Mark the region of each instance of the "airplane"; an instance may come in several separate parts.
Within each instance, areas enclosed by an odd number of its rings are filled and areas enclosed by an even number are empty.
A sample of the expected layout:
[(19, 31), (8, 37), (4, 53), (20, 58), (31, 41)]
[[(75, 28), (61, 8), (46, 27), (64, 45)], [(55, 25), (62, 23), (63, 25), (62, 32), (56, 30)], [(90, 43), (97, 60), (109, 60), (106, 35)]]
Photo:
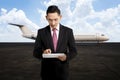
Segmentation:
[[(75, 41), (77, 43), (93, 43), (91, 42), (96, 43), (100, 43), (106, 41), (110, 40), (109, 39), (106, 35), (98, 33), (94, 34), (84, 34), (78, 35), (74, 35)], [(27, 26), (18, 24), (10, 23), (8, 23), (9, 25), (18, 26), (21, 30), (23, 34), (22, 35), (23, 37), (35, 40), (37, 36), (37, 34), (31, 31)]]

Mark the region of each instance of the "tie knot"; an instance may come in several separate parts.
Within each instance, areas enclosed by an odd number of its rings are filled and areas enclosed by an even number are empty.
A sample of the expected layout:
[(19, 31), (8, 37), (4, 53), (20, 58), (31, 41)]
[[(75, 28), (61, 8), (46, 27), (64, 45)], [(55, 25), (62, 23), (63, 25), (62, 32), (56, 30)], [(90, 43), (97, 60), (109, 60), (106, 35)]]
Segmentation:
[(52, 31), (56, 31), (58, 29), (54, 28), (53, 27)]

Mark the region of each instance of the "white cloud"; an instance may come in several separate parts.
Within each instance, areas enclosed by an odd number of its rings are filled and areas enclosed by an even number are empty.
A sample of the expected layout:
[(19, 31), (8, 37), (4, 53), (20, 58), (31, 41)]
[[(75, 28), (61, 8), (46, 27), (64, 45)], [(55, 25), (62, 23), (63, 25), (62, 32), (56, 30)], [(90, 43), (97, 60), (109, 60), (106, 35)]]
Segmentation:
[[(120, 12), (120, 5), (116, 6), (117, 7), (107, 9), (100, 12), (96, 12), (94, 9), (92, 4), (94, 0), (74, 0), (75, 2), (75, 7), (71, 12), (71, 7), (73, 7), (69, 5), (72, 4), (73, 0), (51, 0), (48, 2), (44, 1), (45, 6), (48, 7), (50, 5), (54, 5), (52, 4), (59, 5), (57, 6), (61, 9), (63, 17), (62, 22), (64, 24), (68, 26), (72, 26), (70, 27), (74, 29), (75, 34), (88, 33), (102, 33), (110, 37), (110, 41), (120, 41), (119, 35), (120, 33), (120, 14), (119, 16)], [(45, 12), (44, 10), (41, 12)]]
[(44, 10), (38, 9), (38, 13), (42, 16), (40, 16), (40, 21), (41, 27), (42, 27), (46, 26), (47, 22), (45, 16), (46, 16), (46, 12)]
[(93, 11), (92, 4), (93, 0), (77, 0), (76, 5), (76, 7), (74, 11), (73, 12), (73, 17), (74, 15), (79, 17), (80, 18), (86, 17), (88, 15)]
[[(102, 33), (110, 37), (110, 40), (108, 41), (112, 41), (116, 42), (120, 41), (119, 35), (120, 33), (120, 15), (120, 5), (116, 6), (117, 7), (107, 9), (99, 12), (96, 12), (93, 7), (93, 4), (92, 4), (94, 0), (50, 0), (48, 1), (49, 2), (45, 1), (43, 3), (46, 7), (46, 8), (50, 5), (54, 5), (52, 4), (59, 5), (57, 6), (61, 9), (63, 18), (61, 22), (62, 23), (70, 27), (74, 30), (75, 34), (88, 33)], [(22, 10), (18, 10), (15, 8), (8, 12), (7, 10), (2, 8), (1, 10), (0, 23), (0, 34), (7, 33), (5, 32), (12, 33), (20, 34), (20, 33), (18, 28), (14, 28), (14, 30), (11, 26), (11, 28), (5, 23), (11, 22), (23, 24), (30, 25), (29, 27), (33, 30), (34, 26), (37, 30), (39, 27), (27, 18), (25, 14)], [(46, 26), (47, 22), (45, 18), (46, 12), (45, 10), (39, 9), (38, 10), (38, 11), (40, 15), (40, 26), (42, 27)], [(74, 2), (74, 8), (70, 5)], [(7, 29), (3, 27), (5, 27), (6, 25)]]
[(7, 11), (6, 9), (1, 8), (1, 15), (5, 15)]
[(0, 34), (0, 42), (34, 42), (34, 40), (27, 39), (23, 37), (19, 34), (18, 35), (10, 33), (8, 34), (2, 34), (4, 35)]
[(20, 30), (21, 29), (17, 29), (19, 28), (14, 26), (8, 25), (8, 23), (14, 23), (18, 24), (27, 25), (31, 30), (36, 31), (39, 27), (27, 18), (25, 14), (22, 10), (18, 10), (15, 8), (14, 7), (11, 11), (7, 12), (7, 10), (2, 8), (1, 10), (0, 23), (0, 42), (5, 41), (6, 43), (6, 41), (10, 42), (8, 41), (12, 42), (10, 41), (17, 42), (26, 41), (24, 42), (28, 41), (28, 42), (33, 40), (25, 39), (21, 36), (22, 34)]

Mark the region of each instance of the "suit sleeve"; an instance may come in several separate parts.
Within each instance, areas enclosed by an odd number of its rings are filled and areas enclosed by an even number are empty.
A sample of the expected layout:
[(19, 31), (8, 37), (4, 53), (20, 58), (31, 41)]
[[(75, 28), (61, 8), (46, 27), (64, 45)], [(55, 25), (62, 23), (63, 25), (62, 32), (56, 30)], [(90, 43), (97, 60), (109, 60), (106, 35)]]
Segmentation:
[(39, 59), (42, 59), (42, 54), (43, 50), (42, 47), (42, 43), (40, 33), (40, 31), (38, 31), (37, 37), (35, 41), (34, 49), (33, 52), (33, 56)]
[(75, 39), (74, 38), (72, 29), (71, 28), (69, 32), (68, 45), (68, 57), (67, 55), (68, 59), (69, 60), (70, 60), (74, 58), (77, 54), (76, 46), (75, 43)]

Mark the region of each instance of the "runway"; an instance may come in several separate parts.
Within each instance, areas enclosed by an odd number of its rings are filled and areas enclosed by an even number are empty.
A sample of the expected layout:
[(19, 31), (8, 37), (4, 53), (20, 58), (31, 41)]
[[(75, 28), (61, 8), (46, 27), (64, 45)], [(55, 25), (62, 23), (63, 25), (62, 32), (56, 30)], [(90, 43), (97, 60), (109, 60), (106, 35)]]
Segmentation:
[[(120, 80), (120, 43), (87, 43), (85, 44), (76, 44), (78, 54), (70, 63), (70, 80)], [(40, 61), (33, 57), (32, 50), (33, 52), (34, 43), (0, 43), (0, 80), (40, 80), (40, 65), (41, 67)]]

